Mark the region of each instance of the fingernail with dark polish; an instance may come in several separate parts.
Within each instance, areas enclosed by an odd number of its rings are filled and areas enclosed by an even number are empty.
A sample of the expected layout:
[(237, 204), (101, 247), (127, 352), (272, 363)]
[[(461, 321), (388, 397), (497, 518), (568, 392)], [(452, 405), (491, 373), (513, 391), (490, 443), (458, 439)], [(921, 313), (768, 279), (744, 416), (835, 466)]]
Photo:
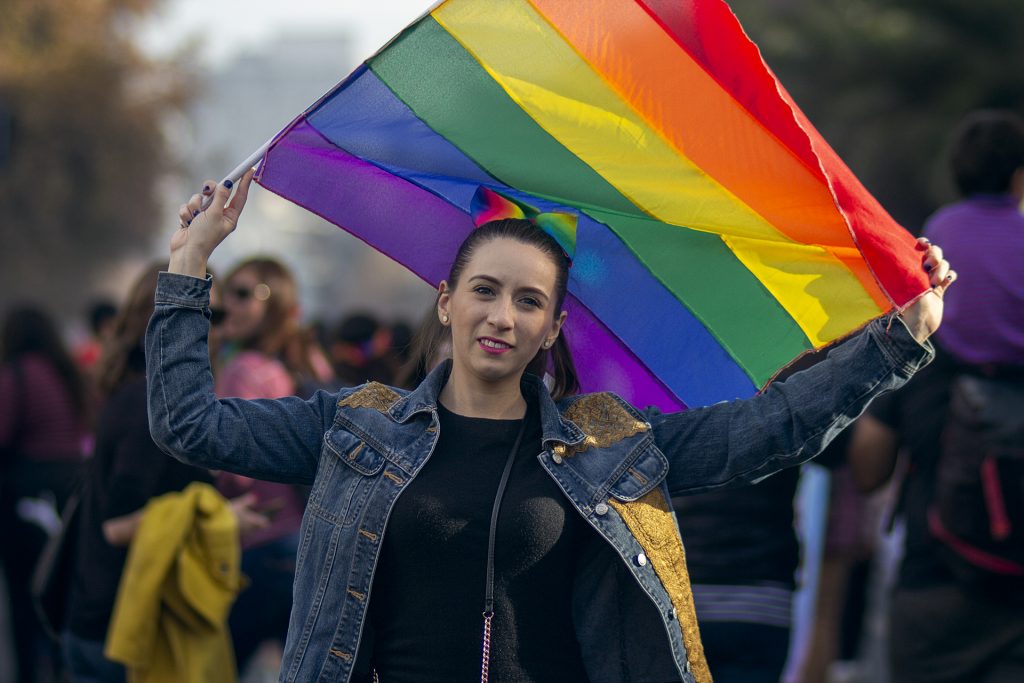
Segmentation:
[(192, 217), (198, 216), (200, 212), (198, 210), (194, 210), (192, 214), (194, 216)]
[(213, 189), (207, 184), (203, 186), (203, 191), (206, 193), (210, 192)]
[(233, 186), (233, 181), (229, 179), (223, 180), (223, 184), (226, 188), (231, 189)]
[(933, 267), (931, 264), (926, 263), (923, 265), (925, 272), (929, 272), (931, 271)]

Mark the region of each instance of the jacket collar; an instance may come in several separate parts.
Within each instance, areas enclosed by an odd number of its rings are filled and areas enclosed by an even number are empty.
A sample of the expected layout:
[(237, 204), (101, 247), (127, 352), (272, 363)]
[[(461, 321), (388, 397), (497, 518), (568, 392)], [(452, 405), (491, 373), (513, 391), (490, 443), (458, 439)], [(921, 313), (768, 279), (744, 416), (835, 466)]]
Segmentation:
[[(577, 445), (585, 439), (585, 434), (571, 421), (563, 418), (543, 382), (533, 374), (524, 373), (521, 383), (521, 389), (525, 397), (534, 396), (539, 407), (542, 430), (542, 440), (545, 444), (549, 442), (557, 442), (569, 445)], [(447, 359), (432, 370), (417, 388), (395, 403), (388, 411), (390, 416), (398, 423), (404, 423), (417, 414), (425, 412), (436, 413), (438, 398), (449, 377), (452, 363), (451, 359)]]

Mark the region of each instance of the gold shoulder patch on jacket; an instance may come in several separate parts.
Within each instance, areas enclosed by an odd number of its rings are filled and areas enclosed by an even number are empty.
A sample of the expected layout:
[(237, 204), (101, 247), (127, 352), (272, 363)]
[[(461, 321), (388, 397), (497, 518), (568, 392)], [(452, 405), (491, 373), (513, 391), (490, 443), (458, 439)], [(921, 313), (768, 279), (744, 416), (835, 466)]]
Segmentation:
[(338, 402), (338, 407), (371, 408), (383, 413), (390, 409), (400, 398), (399, 394), (387, 386), (377, 382), (372, 382)]
[(554, 447), (554, 452), (563, 457), (570, 457), (591, 447), (605, 448), (612, 445), (623, 439), (647, 430), (647, 423), (638, 420), (608, 393), (596, 393), (583, 396), (572, 404), (564, 413), (564, 417), (577, 425), (586, 436), (583, 442), (574, 446), (559, 444)]

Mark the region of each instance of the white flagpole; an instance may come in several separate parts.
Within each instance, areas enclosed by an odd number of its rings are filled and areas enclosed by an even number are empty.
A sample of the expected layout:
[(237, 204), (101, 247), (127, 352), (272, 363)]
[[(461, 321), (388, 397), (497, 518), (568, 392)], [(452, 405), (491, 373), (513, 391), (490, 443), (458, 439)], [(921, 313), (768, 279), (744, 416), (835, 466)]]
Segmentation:
[[(264, 156), (272, 143), (278, 137), (275, 135), (264, 143), (224, 177), (220, 184), (230, 180), (233, 185), (238, 182), (246, 172), (255, 167)], [(206, 210), (210, 204), (213, 198), (211, 194), (203, 198), (201, 209)]]
[(231, 180), (232, 183), (237, 183), (246, 172), (255, 167), (265, 154), (273, 141), (277, 135), (269, 139), (237, 166), (225, 176), (224, 180)]

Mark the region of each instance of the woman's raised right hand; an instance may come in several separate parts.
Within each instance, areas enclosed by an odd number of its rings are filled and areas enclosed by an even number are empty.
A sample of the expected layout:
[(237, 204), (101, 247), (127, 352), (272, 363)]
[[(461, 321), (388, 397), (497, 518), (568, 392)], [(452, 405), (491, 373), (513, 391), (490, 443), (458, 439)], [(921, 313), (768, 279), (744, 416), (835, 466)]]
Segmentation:
[(170, 255), (169, 272), (179, 273), (201, 278), (206, 277), (207, 261), (214, 250), (237, 226), (240, 215), (246, 201), (253, 174), (251, 169), (234, 186), (234, 196), (230, 181), (219, 184), (211, 180), (205, 182), (202, 191), (195, 194), (179, 208), (179, 228), (172, 237), (170, 245)]

